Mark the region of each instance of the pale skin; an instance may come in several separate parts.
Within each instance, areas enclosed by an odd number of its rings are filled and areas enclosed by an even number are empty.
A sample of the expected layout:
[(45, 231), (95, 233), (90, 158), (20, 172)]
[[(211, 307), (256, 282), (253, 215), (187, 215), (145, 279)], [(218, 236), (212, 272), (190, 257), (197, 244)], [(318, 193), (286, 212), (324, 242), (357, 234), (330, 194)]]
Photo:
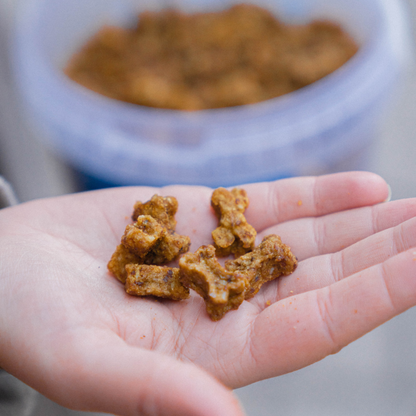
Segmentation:
[(355, 172), (319, 177), (296, 178), (261, 184), (244, 186), (251, 201), (245, 217), (258, 231), (258, 243), (266, 234), (277, 233), (299, 258), (299, 268), (291, 275), (265, 285), (255, 297), (217, 322), (210, 321), (200, 297), (193, 292), (190, 299), (180, 302), (139, 298), (127, 295), (120, 282), (108, 273), (106, 265), (130, 219), (134, 201), (147, 201), (154, 193), (175, 196), (179, 201), (177, 232), (191, 236), (193, 252), (202, 244), (209, 244), (217, 220), (210, 206), (211, 190), (207, 188), (176, 186), (159, 189), (134, 187), (104, 190), (35, 201), (0, 211), (0, 366), (58, 403), (74, 409), (106, 412), (122, 415), (240, 416), (244, 413), (231, 390), (259, 380), (277, 376), (305, 367), (332, 354), (391, 318), (416, 304), (416, 199), (387, 202), (388, 187), (380, 177), (370, 173)]

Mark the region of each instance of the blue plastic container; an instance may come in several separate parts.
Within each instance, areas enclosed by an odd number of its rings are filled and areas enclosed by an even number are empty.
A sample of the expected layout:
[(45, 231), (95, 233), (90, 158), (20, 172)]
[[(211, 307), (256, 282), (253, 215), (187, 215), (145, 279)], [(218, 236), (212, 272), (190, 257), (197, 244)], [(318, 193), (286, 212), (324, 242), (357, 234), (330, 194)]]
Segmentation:
[[(408, 24), (402, 2), (394, 0), (276, 0), (254, 2), (275, 12), (278, 17), (289, 22), (304, 23), (317, 18), (327, 18), (341, 23), (360, 45), (360, 51), (340, 69), (312, 85), (284, 96), (253, 105), (222, 109), (187, 112), (149, 108), (116, 101), (96, 94), (70, 81), (62, 72), (69, 57), (94, 33), (104, 24), (129, 25), (141, 10), (165, 8), (170, 2), (163, 3), (129, 0), (27, 0), (20, 10), (15, 39), (15, 73), (30, 116), (43, 139), (76, 169), (94, 178), (119, 185), (141, 184), (162, 185), (175, 183), (200, 184), (215, 187), (301, 175), (319, 174), (344, 170), (366, 169), (380, 123), (380, 117), (408, 63)], [(233, 2), (222, 1), (189, 1), (171, 4), (185, 11), (209, 11), (229, 7)]]

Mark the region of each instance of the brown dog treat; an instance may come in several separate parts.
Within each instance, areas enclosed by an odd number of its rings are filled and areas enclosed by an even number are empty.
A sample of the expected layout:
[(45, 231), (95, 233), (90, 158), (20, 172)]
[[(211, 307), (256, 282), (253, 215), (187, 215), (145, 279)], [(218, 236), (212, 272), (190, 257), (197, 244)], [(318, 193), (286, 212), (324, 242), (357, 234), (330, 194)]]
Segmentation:
[(244, 300), (245, 292), (248, 286), (248, 280), (243, 274), (227, 271), (219, 264), (215, 254), (215, 247), (210, 245), (200, 247), (195, 253), (188, 253), (182, 256), (179, 261), (179, 266), (181, 275), (180, 280), (185, 286), (194, 290), (205, 300), (207, 312), (212, 320), (216, 321), (222, 318), (230, 309), (237, 309)]
[(125, 269), (125, 266), (130, 263), (140, 263), (141, 259), (137, 256), (129, 251), (123, 244), (117, 245), (117, 247), (110, 260), (107, 265), (108, 269), (120, 282), (125, 283), (127, 277), (127, 273)]
[(239, 272), (247, 277), (249, 284), (249, 288), (246, 292), (245, 299), (250, 299), (258, 292), (263, 284), (267, 282), (275, 279), (283, 275), (290, 275), (296, 268), (298, 263), (296, 258), (287, 245), (283, 244), (279, 236), (275, 235), (270, 235), (265, 237), (259, 245), (253, 251), (242, 256), (237, 259), (226, 261), (225, 265), (225, 269), (231, 272)]
[(271, 11), (252, 4), (237, 4), (225, 10), (187, 13), (170, 8), (158, 11), (143, 11), (138, 18), (137, 25), (127, 28), (104, 26), (78, 51), (72, 56), (65, 69), (65, 73), (74, 81), (98, 93), (108, 97), (144, 106), (191, 111), (204, 109), (246, 105), (266, 100), (292, 92), (324, 77), (343, 65), (357, 52), (359, 46), (338, 24), (327, 21), (314, 21), (307, 24), (289, 24), (277, 18)]
[(172, 268), (164, 266), (129, 264), (126, 265), (127, 278), (125, 284), (125, 289), (128, 294), (138, 296), (153, 296), (175, 300), (181, 300), (189, 298), (189, 289), (182, 284), (179, 279), (180, 274), (178, 268)]
[(166, 233), (166, 229), (155, 219), (149, 215), (142, 215), (138, 217), (134, 225), (127, 225), (127, 226), (121, 240), (122, 244), (131, 252), (143, 259), (146, 255), (158, 242)]
[(175, 197), (170, 196), (164, 197), (154, 194), (150, 200), (144, 203), (137, 201), (134, 206), (134, 210), (132, 216), (133, 221), (136, 221), (139, 216), (144, 215), (149, 215), (158, 221), (162, 225), (170, 231), (175, 230), (176, 225), (176, 221), (174, 217), (177, 211), (178, 207), (178, 203)]
[(247, 223), (244, 213), (249, 204), (249, 200), (245, 191), (246, 190), (235, 188), (229, 191), (224, 188), (218, 188), (212, 193), (211, 204), (219, 220), (219, 225), (212, 233), (215, 248), (219, 257), (224, 257), (232, 254), (239, 256), (253, 249), (257, 233), (253, 227)]
[(162, 264), (167, 263), (175, 259), (181, 254), (186, 253), (189, 249), (191, 242), (188, 236), (181, 235), (174, 232), (167, 232), (151, 250), (149, 251), (144, 259), (144, 263), (149, 264), (153, 264), (158, 265)]
[(178, 234), (174, 230), (176, 225), (176, 221), (174, 217), (178, 207), (176, 198), (172, 197), (162, 197), (155, 194), (151, 200), (144, 203), (136, 202), (133, 215), (135, 223), (127, 226), (121, 240), (122, 244), (118, 246), (116, 250), (108, 264), (108, 269), (119, 280), (124, 283), (126, 279), (125, 265), (130, 263), (135, 264), (162, 265), (174, 260), (181, 254), (189, 250), (190, 243), (190, 237)]

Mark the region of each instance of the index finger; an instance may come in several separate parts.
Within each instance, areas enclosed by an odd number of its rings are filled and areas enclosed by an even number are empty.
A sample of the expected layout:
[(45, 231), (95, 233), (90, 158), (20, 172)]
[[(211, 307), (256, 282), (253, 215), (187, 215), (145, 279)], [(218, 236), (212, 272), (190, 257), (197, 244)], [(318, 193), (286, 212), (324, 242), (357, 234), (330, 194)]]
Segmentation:
[(316, 217), (331, 213), (375, 204), (385, 201), (389, 194), (389, 188), (385, 181), (378, 175), (368, 172), (346, 172), (314, 177), (301, 177), (278, 180), (274, 182), (248, 185), (244, 186), (248, 193), (250, 200), (250, 205), (246, 212), (247, 221), (254, 226), (258, 232), (272, 226), (286, 221), (304, 217)]

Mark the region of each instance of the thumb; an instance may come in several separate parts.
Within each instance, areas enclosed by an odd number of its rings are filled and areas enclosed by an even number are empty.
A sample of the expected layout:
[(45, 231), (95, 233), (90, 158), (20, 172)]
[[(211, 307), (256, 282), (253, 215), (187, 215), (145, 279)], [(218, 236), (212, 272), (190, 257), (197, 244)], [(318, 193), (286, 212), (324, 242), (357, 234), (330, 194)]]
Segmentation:
[[(106, 342), (100, 347), (91, 348), (91, 342), (78, 359), (64, 360), (73, 364), (58, 378), (54, 372), (54, 380), (60, 379), (60, 383), (55, 383), (48, 395), (51, 399), (68, 407), (81, 410), (112, 413), (122, 416), (138, 415), (149, 416), (163, 415), (174, 416), (243, 416), (244, 414), (236, 398), (230, 390), (208, 373), (191, 363), (184, 363), (173, 358), (156, 352), (143, 349), (127, 344), (112, 333), (111, 342)], [(62, 356), (59, 361), (62, 367)]]

